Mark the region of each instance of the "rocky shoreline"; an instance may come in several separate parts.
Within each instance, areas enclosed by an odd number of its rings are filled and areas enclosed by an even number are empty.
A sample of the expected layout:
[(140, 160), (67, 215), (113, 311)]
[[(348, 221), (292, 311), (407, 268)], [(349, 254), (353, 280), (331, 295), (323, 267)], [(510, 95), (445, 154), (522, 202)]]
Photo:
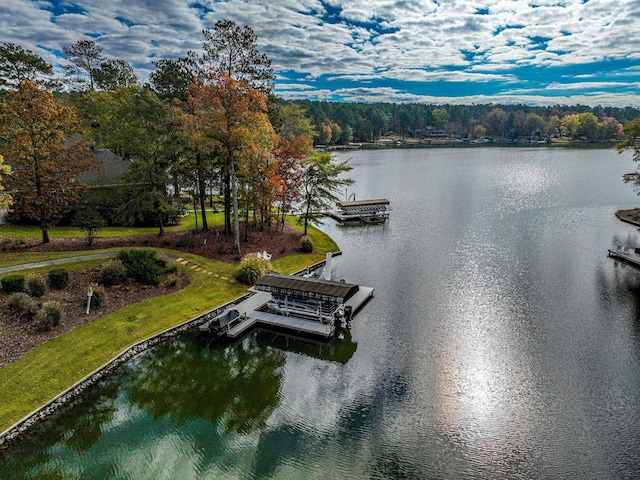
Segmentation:
[(152, 337), (135, 344), (79, 381), (75, 384), (24, 418), (4, 432), (0, 433), (0, 447), (19, 438), (24, 432), (53, 413), (62, 406), (68, 403), (105, 377), (111, 374), (119, 367), (138, 354), (153, 346), (183, 333), (203, 323), (219, 314), (226, 308), (243, 300), (252, 294), (247, 294), (201, 315), (188, 320), (179, 325), (166, 330)]

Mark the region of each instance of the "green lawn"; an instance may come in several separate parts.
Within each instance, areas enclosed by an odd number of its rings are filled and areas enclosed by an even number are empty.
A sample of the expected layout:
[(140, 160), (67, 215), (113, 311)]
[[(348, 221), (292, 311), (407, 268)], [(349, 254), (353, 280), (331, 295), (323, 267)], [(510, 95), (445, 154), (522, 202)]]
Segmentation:
[[(43, 344), (0, 370), (0, 432), (4, 430), (135, 343), (145, 339), (238, 297), (246, 292), (246, 288), (236, 283), (233, 278), (237, 265), (175, 251), (173, 252), (215, 274), (209, 275), (183, 267), (191, 278), (191, 284), (182, 291), (161, 297), (155, 297), (112, 313)], [(326, 251), (337, 251), (338, 247), (331, 239), (317, 229), (311, 228), (309, 233), (312, 238), (317, 253), (292, 255), (273, 261), (272, 268), (279, 273), (291, 273), (324, 259)], [(2, 254), (2, 265), (11, 265), (40, 260), (82, 254), (87, 252), (57, 252), (38, 254)], [(76, 264), (64, 264), (68, 270), (83, 268), (96, 262), (84, 262)]]
[[(158, 227), (104, 227), (96, 237), (103, 238), (150, 234), (154, 234), (159, 232)], [(41, 229), (37, 226), (23, 226), (4, 224), (0, 226), (0, 237), (25, 238), (37, 238), (41, 237)], [(82, 238), (82, 234), (77, 227), (69, 226), (57, 226), (48, 231), (50, 238), (73, 238), (78, 237)], [(166, 232), (183, 231), (189, 230), (196, 227), (196, 221), (194, 213), (190, 212), (184, 217), (182, 217), (180, 225), (165, 227)], [(222, 225), (224, 221), (224, 214), (220, 212), (207, 211), (207, 221), (209, 226)], [(198, 220), (198, 226), (201, 227), (201, 219), (199, 215)]]

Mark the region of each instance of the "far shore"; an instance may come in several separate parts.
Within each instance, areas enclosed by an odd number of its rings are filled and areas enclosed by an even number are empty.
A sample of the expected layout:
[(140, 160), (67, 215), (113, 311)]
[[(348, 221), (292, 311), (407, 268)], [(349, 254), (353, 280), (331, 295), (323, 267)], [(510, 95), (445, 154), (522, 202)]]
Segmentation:
[(316, 146), (317, 150), (344, 151), (361, 149), (365, 150), (390, 149), (443, 148), (450, 148), (511, 147), (538, 147), (569, 148), (592, 149), (611, 148), (620, 141), (614, 139), (594, 142), (588, 141), (569, 141), (523, 140), (493, 139), (489, 141), (480, 139), (444, 139), (438, 138), (430, 139), (404, 138), (394, 136), (380, 139), (375, 142), (354, 142), (343, 145)]

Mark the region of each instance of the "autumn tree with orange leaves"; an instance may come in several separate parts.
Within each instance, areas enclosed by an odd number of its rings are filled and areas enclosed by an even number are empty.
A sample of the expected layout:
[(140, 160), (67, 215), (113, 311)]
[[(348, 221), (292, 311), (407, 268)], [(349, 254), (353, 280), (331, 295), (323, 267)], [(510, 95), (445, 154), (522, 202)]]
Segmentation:
[[(240, 27), (233, 21), (225, 20), (216, 22), (213, 30), (203, 31), (204, 40), (203, 47), (204, 52), (198, 59), (200, 75), (206, 85), (216, 85), (220, 79), (227, 78), (235, 82), (239, 82), (254, 90), (267, 94), (272, 90), (274, 75), (271, 66), (271, 61), (266, 55), (259, 52), (257, 46), (257, 36), (249, 26)], [(232, 190), (230, 172), (228, 168), (223, 176), (224, 190), (225, 233), (228, 237), (231, 229), (231, 222), (232, 200), (234, 196)], [(192, 58), (196, 57), (196, 53), (190, 52)]]
[[(258, 90), (250, 86), (248, 82), (235, 80), (221, 73), (209, 84), (194, 84), (189, 88), (188, 99), (177, 114), (177, 118), (182, 127), (179, 134), (185, 139), (192, 152), (196, 170), (203, 170), (217, 162), (221, 165), (224, 177), (229, 177), (231, 208), (233, 218), (234, 252), (241, 255), (239, 225), (238, 180), (255, 183), (257, 175), (264, 181), (272, 176), (268, 173), (276, 169), (271, 167), (273, 146), (275, 141), (274, 133), (266, 113), (266, 97)], [(204, 171), (197, 176), (204, 179)], [(199, 197), (203, 198), (202, 185)]]
[(9, 166), (3, 164), (4, 160), (1, 154), (0, 156), (0, 183), (0, 201), (0, 209), (4, 209), (8, 208), (11, 204), (13, 200), (10, 194), (2, 193), (4, 189), (3, 183), (5, 182), (4, 178), (10, 174), (11, 170)]
[(277, 205), (278, 209), (276, 216), (279, 224), (284, 225), (286, 214), (294, 204), (302, 199), (302, 187), (306, 162), (312, 150), (313, 137), (314, 133), (310, 120), (306, 117), (304, 109), (297, 104), (287, 104), (280, 107), (278, 113), (279, 120), (278, 125), (278, 142), (275, 149), (275, 155), (278, 161), (278, 168), (275, 180), (277, 191)]
[(8, 93), (0, 107), (0, 149), (4, 152), (6, 162), (14, 168), (7, 186), (14, 192), (14, 210), (19, 216), (38, 223), (41, 227), (43, 243), (50, 243), (48, 232), (62, 218), (66, 208), (78, 202), (85, 186), (77, 176), (98, 165), (85, 141), (70, 141), (71, 136), (80, 132), (80, 125), (73, 108), (59, 104), (51, 93), (41, 89), (32, 81), (22, 80), (17, 91)]

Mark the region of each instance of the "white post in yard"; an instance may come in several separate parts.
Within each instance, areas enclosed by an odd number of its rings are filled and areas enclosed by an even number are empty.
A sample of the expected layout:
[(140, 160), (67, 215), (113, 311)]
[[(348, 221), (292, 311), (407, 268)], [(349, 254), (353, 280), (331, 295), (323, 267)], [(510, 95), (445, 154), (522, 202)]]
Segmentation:
[(93, 294), (93, 288), (91, 287), (89, 287), (87, 294), (88, 300), (87, 298), (87, 303), (86, 314), (89, 314), (90, 308), (91, 298)]
[(323, 271), (324, 275), (323, 275), (325, 280), (331, 280), (331, 266), (332, 254), (331, 252), (327, 252), (325, 266)]

